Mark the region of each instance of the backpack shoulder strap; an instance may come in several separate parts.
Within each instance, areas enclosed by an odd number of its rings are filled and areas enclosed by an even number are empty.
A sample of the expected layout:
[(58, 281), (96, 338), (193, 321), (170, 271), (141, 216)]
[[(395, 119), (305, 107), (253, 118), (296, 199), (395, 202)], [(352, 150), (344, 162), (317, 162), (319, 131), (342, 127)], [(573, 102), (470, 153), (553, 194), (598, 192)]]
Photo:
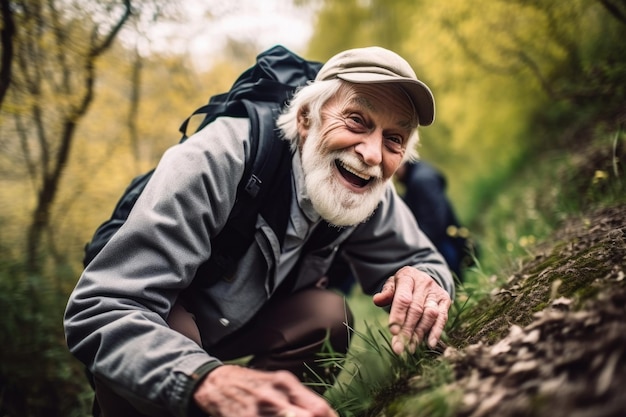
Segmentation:
[[(292, 154), (289, 143), (279, 138), (276, 131), (275, 122), (278, 110), (273, 103), (254, 103), (247, 100), (242, 100), (250, 117), (252, 148), (256, 150), (256, 156), (252, 160), (250, 173), (240, 182), (237, 200), (226, 224), (218, 236), (212, 241), (213, 251), (211, 258), (199, 270), (197, 276), (201, 277), (210, 271), (226, 277), (232, 276), (239, 260), (252, 243), (256, 232), (256, 219), (260, 213), (276, 234), (281, 244), (284, 240), (290, 213), (292, 194)], [(288, 282), (295, 283), (295, 278), (301, 267), (301, 259), (308, 254), (326, 248), (347, 229), (333, 226), (323, 220), (315, 229), (303, 248), (301, 257), (289, 275)], [(202, 285), (201, 279), (196, 283)]]
[(285, 234), (289, 215), (291, 195), (291, 155), (289, 143), (278, 137), (275, 129), (275, 120), (278, 113), (278, 108), (275, 103), (252, 102), (248, 100), (242, 100), (250, 119), (251, 153), (248, 172), (239, 185), (235, 205), (224, 228), (212, 241), (212, 254), (210, 259), (198, 269), (197, 277), (201, 277), (209, 273), (229, 277), (234, 273), (237, 263), (252, 244), (256, 230), (257, 215), (261, 213), (282, 242)]

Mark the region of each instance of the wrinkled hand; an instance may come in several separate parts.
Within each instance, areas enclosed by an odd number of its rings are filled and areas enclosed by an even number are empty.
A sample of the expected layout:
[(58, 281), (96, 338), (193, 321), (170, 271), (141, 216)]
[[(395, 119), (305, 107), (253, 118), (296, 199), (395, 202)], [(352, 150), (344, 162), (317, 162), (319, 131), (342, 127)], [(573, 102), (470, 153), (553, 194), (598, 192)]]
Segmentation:
[(428, 344), (431, 348), (435, 347), (440, 338), (448, 318), (448, 311), (451, 304), (451, 299), (448, 293), (442, 288), (427, 274), (412, 267), (404, 267), (386, 281), (380, 293), (375, 294), (373, 298), (374, 303), (380, 307), (391, 305), (389, 320), (389, 328), (392, 335), (392, 348), (396, 354), (401, 354), (407, 346), (412, 354), (418, 345), (428, 336)]
[(338, 417), (335, 412), (324, 399), (306, 387), (292, 374), (286, 371), (268, 372), (250, 369), (234, 365), (223, 365), (212, 371), (199, 386), (194, 393), (194, 400), (201, 410), (214, 417)]

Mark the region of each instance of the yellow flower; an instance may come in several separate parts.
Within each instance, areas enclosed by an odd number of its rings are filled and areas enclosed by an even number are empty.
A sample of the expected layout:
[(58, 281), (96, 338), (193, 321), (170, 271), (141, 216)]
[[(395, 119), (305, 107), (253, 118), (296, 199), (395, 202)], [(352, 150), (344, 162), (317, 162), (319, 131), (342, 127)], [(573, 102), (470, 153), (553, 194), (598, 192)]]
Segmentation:
[(609, 176), (607, 172), (603, 170), (596, 170), (594, 174), (593, 180), (593, 184), (596, 184), (607, 179), (608, 179)]

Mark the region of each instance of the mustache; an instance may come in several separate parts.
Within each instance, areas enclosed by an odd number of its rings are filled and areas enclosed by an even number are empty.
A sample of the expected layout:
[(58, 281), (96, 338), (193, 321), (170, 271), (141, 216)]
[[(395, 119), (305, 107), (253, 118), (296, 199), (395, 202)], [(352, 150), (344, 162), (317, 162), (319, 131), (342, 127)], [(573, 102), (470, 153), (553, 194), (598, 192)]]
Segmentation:
[(339, 160), (342, 164), (346, 165), (357, 172), (364, 175), (371, 177), (371, 179), (377, 181), (382, 180), (382, 168), (379, 166), (370, 166), (366, 164), (362, 161), (354, 154), (347, 151), (341, 150), (343, 151), (335, 151), (330, 154), (331, 160)]

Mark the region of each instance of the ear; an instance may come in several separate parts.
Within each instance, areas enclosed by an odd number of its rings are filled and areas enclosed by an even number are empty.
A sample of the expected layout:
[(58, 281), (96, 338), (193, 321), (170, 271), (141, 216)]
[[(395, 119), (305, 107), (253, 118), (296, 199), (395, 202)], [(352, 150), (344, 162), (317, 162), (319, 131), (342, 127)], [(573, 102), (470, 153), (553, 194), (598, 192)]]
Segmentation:
[(308, 135), (309, 130), (311, 121), (310, 122), (308, 107), (305, 106), (300, 108), (297, 114), (297, 123), (298, 133), (301, 140), (304, 141)]

